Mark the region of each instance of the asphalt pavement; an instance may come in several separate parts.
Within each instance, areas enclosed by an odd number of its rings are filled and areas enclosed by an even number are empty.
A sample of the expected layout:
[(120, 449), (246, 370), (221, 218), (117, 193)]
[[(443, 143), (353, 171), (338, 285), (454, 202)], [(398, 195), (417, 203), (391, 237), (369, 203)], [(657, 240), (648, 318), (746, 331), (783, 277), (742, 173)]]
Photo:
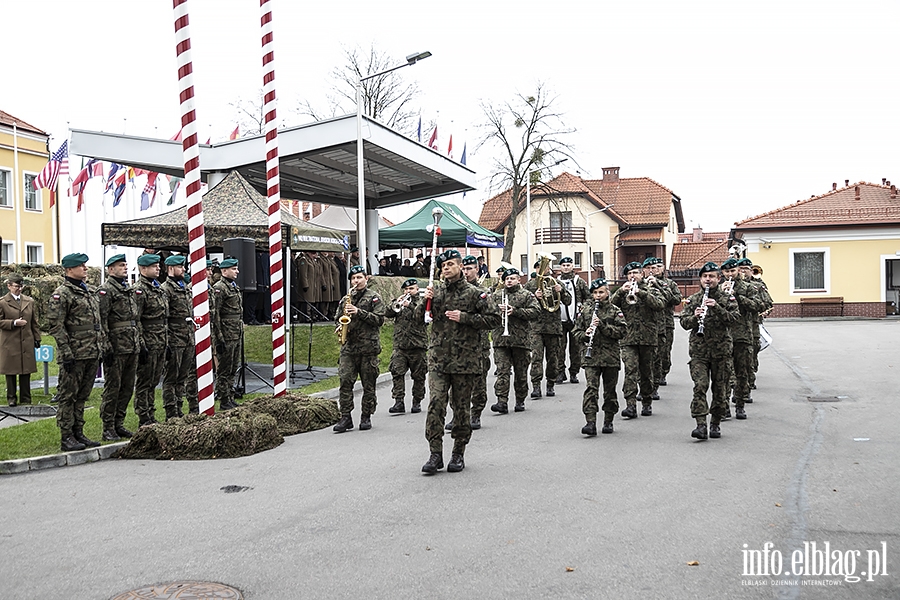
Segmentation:
[[(465, 471), (425, 476), (419, 470), (429, 455), (424, 435), (425, 413), (389, 416), (390, 383), (378, 387), (379, 406), (370, 431), (335, 434), (329, 429), (291, 437), (279, 448), (246, 458), (208, 461), (111, 461), (0, 477), (3, 519), (0, 529), (0, 599), (104, 599), (155, 583), (179, 580), (217, 581), (239, 589), (247, 599), (344, 598), (667, 598), (899, 598), (898, 553), (900, 549), (898, 401), (898, 320), (769, 321), (775, 344), (761, 355), (760, 374), (747, 421), (725, 421), (721, 440), (693, 441), (686, 333), (677, 328), (672, 372), (651, 417), (616, 421), (614, 435), (581, 436), (583, 384), (557, 385), (557, 397), (527, 402), (527, 411), (500, 416), (487, 412), (467, 451)], [(820, 557), (828, 542), (829, 575), (803, 556)], [(761, 559), (772, 571), (780, 565), (780, 570), (798, 569), (800, 575), (762, 575)], [(445, 440), (446, 463), (452, 442)]]

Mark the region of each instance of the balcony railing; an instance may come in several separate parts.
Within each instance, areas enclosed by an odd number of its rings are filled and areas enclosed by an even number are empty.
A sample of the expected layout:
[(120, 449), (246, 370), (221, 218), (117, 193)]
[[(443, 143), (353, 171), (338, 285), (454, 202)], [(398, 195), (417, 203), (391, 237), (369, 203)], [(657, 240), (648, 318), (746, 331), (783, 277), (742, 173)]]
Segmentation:
[(585, 227), (564, 227), (562, 228), (537, 228), (535, 234), (535, 243), (561, 243), (565, 242), (580, 243), (586, 243)]

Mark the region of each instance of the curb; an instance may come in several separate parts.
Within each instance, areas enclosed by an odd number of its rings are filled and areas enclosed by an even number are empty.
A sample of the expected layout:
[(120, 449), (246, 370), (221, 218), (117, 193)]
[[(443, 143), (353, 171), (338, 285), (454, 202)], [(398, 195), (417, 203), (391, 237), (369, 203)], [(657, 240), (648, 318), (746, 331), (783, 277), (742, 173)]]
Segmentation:
[(79, 465), (109, 459), (115, 451), (125, 446), (128, 442), (120, 442), (83, 450), (29, 458), (0, 461), (0, 475), (22, 473), (59, 467)]

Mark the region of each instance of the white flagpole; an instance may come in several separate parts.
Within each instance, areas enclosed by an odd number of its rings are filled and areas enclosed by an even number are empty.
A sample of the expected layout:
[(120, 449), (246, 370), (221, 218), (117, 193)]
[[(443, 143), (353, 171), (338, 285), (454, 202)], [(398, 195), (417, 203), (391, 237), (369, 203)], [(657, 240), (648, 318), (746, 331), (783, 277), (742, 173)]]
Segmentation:
[(21, 175), (19, 171), (18, 146), (17, 126), (14, 120), (13, 125), (14, 157), (14, 184), (13, 189), (16, 214), (16, 241), (14, 246), (15, 262), (20, 264), (22, 261), (21, 250), (22, 246), (21, 233), (21, 225), (22, 205), (24, 201), (24, 195), (20, 199), (19, 188), (19, 182)]

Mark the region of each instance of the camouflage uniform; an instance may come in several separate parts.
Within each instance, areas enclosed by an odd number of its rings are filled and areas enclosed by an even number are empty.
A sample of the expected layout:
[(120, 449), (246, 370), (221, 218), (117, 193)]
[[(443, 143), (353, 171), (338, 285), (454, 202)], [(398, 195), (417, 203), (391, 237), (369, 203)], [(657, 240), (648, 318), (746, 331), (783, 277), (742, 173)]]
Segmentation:
[[(480, 332), (481, 348), (482, 368), (474, 383), (471, 398), (471, 417), (479, 416), (485, 408), (487, 403), (487, 394), (486, 381), (491, 363), (491, 348), (490, 333), (487, 329)], [(488, 294), (490, 299), (491, 290), (487, 287), (482, 285), (472, 284), (480, 291)]]
[(169, 304), (168, 327), (169, 351), (163, 383), (163, 402), (167, 418), (183, 416), (182, 397), (186, 397), (189, 413), (195, 414), (199, 413), (194, 335), (193, 307), (191, 286), (180, 280), (174, 280), (170, 277), (161, 285), (167, 295)]
[[(540, 391), (541, 382), (545, 375), (544, 367), (545, 351), (546, 353), (546, 379), (550, 388), (556, 381), (560, 359), (560, 346), (563, 334), (562, 324), (559, 316), (556, 311), (551, 312), (543, 308), (539, 301), (541, 311), (536, 319), (532, 321), (530, 331), (531, 361), (530, 377), (534, 391)], [(564, 287), (560, 293), (560, 304), (570, 304), (571, 296)], [(533, 278), (525, 285), (525, 289), (533, 293), (538, 290), (537, 278)]]
[[(761, 349), (760, 342), (760, 330), (759, 326), (763, 323), (764, 319), (761, 314), (751, 332), (753, 337), (753, 351), (752, 368), (749, 375), (749, 384), (751, 388), (755, 388), (756, 376), (758, 369), (758, 355)], [(756, 290), (764, 307), (759, 313), (767, 311), (773, 307), (773, 301), (768, 292), (767, 287), (762, 279), (752, 279), (749, 282)]]
[(58, 403), (57, 422), (63, 439), (73, 435), (83, 436), (84, 418), (84, 404), (90, 395), (97, 372), (100, 357), (108, 352), (108, 342), (101, 328), (100, 304), (97, 288), (67, 277), (63, 284), (54, 291), (48, 303), (48, 315), (49, 333), (55, 338), (57, 345), (57, 361), (62, 365), (57, 392)]
[(656, 385), (666, 380), (671, 368), (671, 355), (674, 339), (675, 322), (674, 315), (674, 308), (680, 305), (683, 299), (680, 289), (675, 281), (660, 276), (658, 280), (666, 294), (666, 307), (663, 312), (665, 325), (658, 342), (658, 356), (656, 366)]
[(626, 335), (620, 342), (622, 360), (624, 364), (623, 394), (628, 407), (635, 407), (639, 388), (643, 407), (651, 406), (655, 385), (652, 380), (652, 361), (655, 355), (655, 349), (658, 342), (658, 315), (666, 305), (662, 292), (655, 286), (648, 286), (641, 281), (636, 292), (637, 304), (628, 304), (625, 300), (628, 293), (622, 286), (612, 295), (611, 302), (622, 310), (628, 325)]
[[(700, 317), (695, 316), (695, 309), (700, 306), (704, 294), (702, 290), (691, 296), (688, 303), (681, 312), (680, 323), (683, 329), (691, 331), (689, 340), (690, 372), (694, 383), (691, 413), (699, 422), (701, 418), (705, 424), (706, 414), (712, 414), (712, 422), (717, 423), (728, 413), (727, 394), (728, 377), (732, 352), (732, 340), (730, 329), (740, 318), (740, 313), (735, 299), (722, 293), (718, 286), (709, 290), (709, 298), (715, 299), (717, 304), (709, 308), (704, 321), (704, 333), (703, 337), (696, 335)], [(707, 402), (706, 393), (712, 384), (712, 407)]]
[[(384, 322), (386, 310), (385, 304), (377, 293), (367, 287), (360, 291), (354, 289), (349, 294), (349, 300), (360, 311), (352, 316), (348, 329), (346, 343), (341, 347), (339, 361), (339, 406), (342, 415), (348, 416), (354, 408), (353, 389), (358, 376), (362, 385), (361, 414), (363, 418), (374, 413), (377, 406), (375, 387), (379, 371), (379, 355), (381, 351), (380, 336), (380, 328)], [(336, 324), (344, 311), (344, 303), (348, 301), (346, 296), (339, 304), (335, 316)]]
[[(496, 306), (489, 298), (487, 293), (468, 283), (461, 273), (455, 281), (435, 284), (432, 305), (433, 318), (428, 357), (430, 398), (426, 422), (425, 435), (432, 453), (442, 453), (445, 420), (448, 402), (452, 403), (453, 417), (451, 436), (454, 440), (453, 453), (462, 455), (471, 436), (471, 424), (470, 401), (475, 378), (483, 369), (482, 355), (472, 350), (479, 348), (481, 341), (481, 331), (497, 327), (499, 316)], [(445, 316), (445, 311), (460, 310), (462, 314), (459, 323)], [(424, 319), (425, 307), (424, 301), (417, 308), (417, 318)]]
[(508, 302), (514, 309), (507, 322), (508, 336), (503, 336), (503, 317), (501, 312), (500, 323), (492, 333), (495, 361), (497, 370), (494, 391), (498, 403), (506, 405), (509, 399), (510, 383), (510, 372), (514, 372), (514, 385), (516, 404), (523, 404), (528, 393), (528, 368), (531, 361), (530, 352), (530, 323), (538, 318), (542, 310), (537, 300), (532, 293), (520, 285), (509, 288), (505, 288), (494, 293), (492, 298), (495, 305), (499, 307), (502, 303), (504, 291)]
[(419, 406), (425, 395), (425, 381), (427, 373), (426, 357), (428, 341), (427, 327), (423, 319), (416, 319), (416, 306), (425, 301), (418, 295), (410, 299), (410, 304), (398, 312), (388, 305), (384, 315), (395, 320), (393, 336), (393, 349), (389, 369), (393, 379), (392, 396), (395, 401), (402, 403), (405, 397), (405, 374), (409, 371), (413, 382), (412, 395), (413, 406)]
[[(598, 409), (602, 408), (606, 422), (611, 422), (619, 407), (616, 390), (621, 362), (619, 340), (623, 338), (627, 331), (627, 323), (621, 310), (607, 300), (596, 302), (599, 322), (593, 336), (591, 357), (584, 356), (582, 363), (585, 369), (586, 387), (583, 397), (583, 412), (588, 423), (595, 423)], [(576, 319), (574, 333), (583, 347), (587, 347), (588, 337), (586, 331), (590, 327), (594, 312), (595, 300), (584, 303)], [(603, 407), (598, 407), (599, 389), (601, 378), (603, 385)]]
[(563, 288), (568, 290), (574, 298), (574, 310), (570, 315), (568, 303), (561, 303), (559, 311), (563, 331), (560, 339), (559, 360), (557, 372), (560, 381), (565, 377), (566, 369), (566, 350), (568, 346), (569, 368), (570, 379), (576, 377), (581, 368), (584, 349), (574, 334), (574, 327), (575, 321), (580, 312), (580, 308), (586, 303), (592, 306), (591, 293), (588, 286), (583, 279), (574, 273), (560, 274), (558, 279)]
[(243, 336), (243, 321), (242, 292), (233, 280), (223, 277), (213, 287), (212, 299), (215, 304), (215, 311), (213, 323), (213, 340), (218, 362), (215, 377), (215, 397), (220, 401), (220, 410), (234, 407), (234, 383), (237, 372), (241, 365), (241, 348)]
[(141, 425), (155, 423), (155, 389), (161, 379), (165, 366), (165, 358), (168, 344), (166, 319), (168, 315), (168, 302), (165, 293), (157, 280), (141, 275), (136, 285), (135, 294), (137, 309), (137, 323), (141, 341), (140, 357), (136, 375), (135, 410)]
[(100, 324), (109, 342), (111, 351), (103, 357), (104, 388), (100, 410), (104, 431), (111, 431), (123, 427), (128, 405), (134, 391), (140, 344), (140, 338), (137, 326), (138, 316), (134, 288), (114, 277), (108, 277), (99, 291)]
[(733, 345), (732, 360), (734, 379), (734, 401), (738, 409), (743, 409), (750, 392), (749, 376), (752, 371), (753, 359), (753, 345), (754, 341), (752, 331), (755, 326), (758, 330), (759, 311), (764, 308), (764, 304), (755, 287), (742, 279), (736, 279), (733, 294), (738, 304), (740, 317), (731, 327), (731, 332)]

